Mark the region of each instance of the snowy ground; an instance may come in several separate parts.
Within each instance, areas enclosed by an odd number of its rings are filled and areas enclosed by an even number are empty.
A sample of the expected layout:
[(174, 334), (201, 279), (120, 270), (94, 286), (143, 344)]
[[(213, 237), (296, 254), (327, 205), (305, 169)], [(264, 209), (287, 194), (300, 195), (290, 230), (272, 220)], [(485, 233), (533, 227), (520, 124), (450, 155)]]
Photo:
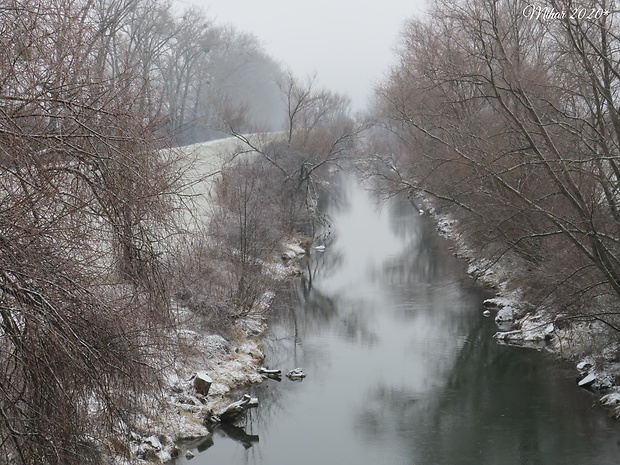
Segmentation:
[[(164, 394), (153, 400), (157, 404), (142, 418), (139, 431), (132, 431), (128, 444), (120, 447), (118, 456), (113, 459), (115, 465), (165, 463), (183, 452), (176, 447), (179, 440), (209, 436), (205, 420), (214, 412), (237, 400), (230, 397), (230, 392), (265, 379), (257, 370), (262, 367), (264, 356), (260, 338), (266, 329), (265, 319), (272, 295), (267, 293), (253, 313), (238, 323), (232, 332), (234, 336), (230, 341), (217, 334), (208, 334), (200, 328), (199, 323), (188, 309), (182, 307), (176, 308), (176, 319), (179, 325), (169, 336), (175, 340), (174, 349), (153, 362), (162, 366), (165, 373), (163, 385), (160, 392)], [(192, 145), (182, 148), (193, 162), (193, 166), (186, 176), (185, 196), (193, 200), (187, 204), (188, 233), (192, 232), (192, 225), (199, 227), (209, 220), (211, 207), (214, 199), (213, 184), (222, 169), (233, 164), (246, 157), (256, 157), (256, 152), (248, 149), (248, 145), (232, 137), (225, 139)], [(283, 244), (279, 255), (274, 257), (273, 262), (266, 264), (266, 269), (280, 280), (299, 275), (298, 259), (306, 253), (303, 247), (295, 242)], [(199, 394), (194, 385), (194, 378), (198, 372), (206, 372), (213, 381), (207, 396)], [(246, 135), (252, 144), (258, 146), (273, 138), (280, 137), (278, 133)], [(129, 451), (130, 457), (122, 456)]]
[(214, 196), (213, 188), (215, 182), (222, 170), (242, 160), (258, 156), (257, 152), (252, 150), (251, 146), (259, 148), (268, 142), (281, 137), (283, 133), (259, 133), (244, 136), (250, 144), (249, 145), (236, 137), (232, 137), (206, 142), (194, 144), (180, 148), (192, 163), (192, 167), (186, 175), (185, 188), (182, 194), (189, 200), (188, 223), (198, 225), (208, 221)]
[[(230, 391), (254, 383), (261, 382), (263, 378), (257, 371), (262, 365), (264, 357), (258, 335), (265, 330), (265, 323), (258, 314), (255, 318), (244, 322), (250, 329), (239, 327), (240, 339), (232, 343), (217, 335), (209, 335), (199, 330), (191, 329), (191, 325), (177, 329), (174, 335), (178, 342), (173, 366), (168, 367), (163, 388), (163, 398), (159, 403), (157, 409), (144, 418), (140, 432), (132, 432), (132, 440), (129, 445), (132, 455), (129, 460), (118, 459), (116, 463), (165, 463), (182, 452), (177, 448), (176, 443), (183, 439), (203, 437), (209, 435), (205, 420), (214, 412), (236, 400), (229, 397)], [(207, 397), (199, 394), (195, 388), (193, 381), (196, 373), (206, 371), (213, 381)], [(190, 322), (189, 314), (183, 315), (187, 310), (181, 309), (178, 315)]]
[[(210, 436), (205, 420), (213, 413), (239, 399), (230, 397), (231, 392), (252, 384), (262, 382), (266, 377), (257, 372), (263, 366), (264, 354), (260, 338), (267, 329), (265, 321), (273, 295), (268, 291), (253, 313), (237, 323), (232, 333), (234, 337), (228, 340), (217, 334), (208, 334), (200, 329), (198, 321), (193, 317), (191, 311), (182, 307), (176, 308), (176, 316), (179, 326), (169, 336), (176, 340), (171, 354), (162, 354), (160, 363), (165, 366), (164, 385), (160, 387), (163, 395), (158, 398), (157, 406), (142, 418), (140, 431), (132, 431), (129, 446), (131, 458), (116, 457), (115, 465), (165, 463), (183, 452), (177, 445), (180, 440)], [(274, 257), (274, 264), (267, 268), (281, 280), (299, 275), (298, 260), (306, 252), (298, 243), (283, 244), (283, 254), (289, 258), (284, 265), (279, 257)], [(198, 372), (205, 372), (213, 380), (207, 396), (199, 394), (194, 384), (194, 378)]]

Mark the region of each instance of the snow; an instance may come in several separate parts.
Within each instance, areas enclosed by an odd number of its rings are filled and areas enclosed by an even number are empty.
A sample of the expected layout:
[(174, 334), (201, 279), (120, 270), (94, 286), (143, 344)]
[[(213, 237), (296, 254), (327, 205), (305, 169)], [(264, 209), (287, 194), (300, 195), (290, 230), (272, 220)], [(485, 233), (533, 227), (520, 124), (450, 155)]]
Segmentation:
[(154, 435), (144, 439), (144, 443), (150, 445), (153, 449), (157, 450), (161, 450), (162, 449), (162, 445), (158, 437)]
[[(497, 311), (496, 322), (501, 329), (494, 336), (498, 343), (523, 346), (552, 352), (568, 359), (577, 360), (576, 369), (583, 377), (582, 384), (598, 391), (612, 391), (601, 398), (601, 403), (612, 409), (612, 415), (620, 420), (620, 387), (615, 386), (615, 378), (620, 376), (620, 345), (609, 341), (594, 354), (584, 354), (594, 337), (600, 336), (598, 340), (604, 340), (602, 324), (595, 321), (569, 321), (562, 315), (553, 316), (542, 309), (532, 305), (525, 300), (520, 289), (510, 289), (511, 270), (523, 268), (518, 258), (509, 253), (503, 255), (499, 260), (494, 262), (477, 258), (459, 231), (459, 223), (448, 215), (439, 215), (432, 206), (432, 201), (422, 198), (423, 209), (435, 219), (439, 233), (456, 243), (457, 256), (468, 260), (468, 273), (490, 288), (497, 290), (498, 295), (484, 302), (485, 309), (484, 314), (489, 315), (491, 311)], [(562, 321), (561, 326), (555, 323)]]
[(495, 298), (486, 299), (483, 303), (484, 307), (502, 308), (511, 306), (514, 304), (514, 300), (506, 297), (493, 297)]
[(298, 258), (302, 256), (306, 253), (305, 249), (301, 246), (297, 244), (292, 243), (288, 243), (283, 246), (283, 251), (282, 258), (288, 260), (292, 260)]
[(594, 373), (589, 373), (583, 378), (578, 382), (578, 386), (582, 387), (587, 386), (593, 383), (597, 378), (596, 374)]
[(577, 370), (582, 374), (586, 373), (595, 367), (596, 363), (593, 357), (591, 356), (587, 356), (581, 361), (576, 365)]
[[(168, 335), (176, 341), (173, 353), (160, 355), (161, 359), (152, 361), (154, 365), (161, 366), (164, 373), (162, 390), (164, 395), (153, 400), (154, 408), (144, 416), (137, 431), (131, 431), (129, 447), (133, 456), (129, 459), (118, 456), (113, 458), (114, 465), (124, 465), (144, 463), (165, 463), (179, 452), (175, 443), (182, 439), (205, 437), (210, 434), (203, 421), (212, 413), (228, 405), (230, 401), (227, 397), (231, 391), (265, 380), (257, 370), (262, 367), (265, 359), (259, 336), (266, 331), (266, 314), (275, 297), (275, 292), (267, 291), (259, 300), (258, 304), (247, 317), (238, 321), (232, 331), (234, 339), (229, 340), (218, 334), (207, 334), (192, 324), (192, 312), (180, 305), (173, 305), (178, 326)], [(187, 217), (198, 226), (208, 220), (210, 206), (213, 202), (212, 183), (222, 168), (238, 161), (244, 157), (255, 156), (256, 152), (249, 151), (236, 137), (179, 148), (195, 160), (193, 169), (187, 175), (187, 193), (200, 199), (192, 207), (197, 207), (198, 213), (187, 209)], [(292, 240), (281, 245), (287, 262), (282, 264), (283, 256), (274, 256), (271, 262), (264, 264), (266, 270), (279, 279), (285, 279), (298, 274), (297, 260), (307, 253), (298, 240)], [(194, 386), (196, 376), (212, 382), (207, 396), (200, 395)], [(279, 133), (247, 135), (253, 144), (258, 145), (278, 137)]]
[(301, 368), (298, 367), (289, 371), (286, 376), (290, 379), (293, 380), (301, 380), (306, 377), (306, 375)]
[(502, 323), (514, 321), (517, 314), (517, 310), (513, 307), (508, 305), (501, 308), (498, 312), (495, 318), (496, 323), (500, 324)]
[(620, 406), (620, 390), (617, 386), (612, 392), (603, 396), (600, 400), (601, 404), (607, 407), (616, 407)]
[[(214, 205), (214, 183), (219, 177), (222, 170), (243, 160), (255, 158), (258, 153), (237, 137), (230, 137), (222, 139), (194, 144), (173, 149), (182, 151), (191, 162), (191, 167), (185, 175), (184, 189), (181, 193), (186, 199), (194, 199), (185, 207), (185, 215), (189, 230), (200, 227), (210, 218)], [(254, 147), (259, 148), (268, 143), (282, 138), (284, 133), (280, 132), (248, 134), (242, 136)]]
[[(189, 353), (185, 350), (175, 355), (176, 361), (173, 368), (166, 373), (163, 398), (159, 401), (157, 410), (149, 413), (148, 418), (144, 418), (143, 430), (148, 431), (148, 435), (133, 432), (130, 447), (133, 457), (131, 463), (163, 463), (170, 460), (179, 440), (206, 436), (210, 434), (204, 423), (204, 419), (212, 412), (221, 409), (230, 403), (226, 396), (233, 390), (255, 383), (260, 383), (264, 378), (257, 372), (264, 360), (264, 355), (259, 341), (253, 339), (239, 327), (239, 341), (234, 344), (219, 335), (201, 333), (186, 327), (177, 331), (175, 335), (179, 341), (179, 347), (185, 347), (188, 342), (192, 350)], [(212, 382), (208, 396), (203, 396), (196, 391), (193, 381), (196, 376)], [(119, 465), (124, 463), (120, 457), (115, 461)]]
[(546, 315), (542, 314), (528, 314), (519, 320), (520, 329), (509, 331), (499, 331), (493, 337), (500, 342), (533, 347), (538, 348), (540, 344), (530, 344), (533, 343), (543, 343), (550, 340), (553, 336), (556, 330), (554, 323), (550, 321)]

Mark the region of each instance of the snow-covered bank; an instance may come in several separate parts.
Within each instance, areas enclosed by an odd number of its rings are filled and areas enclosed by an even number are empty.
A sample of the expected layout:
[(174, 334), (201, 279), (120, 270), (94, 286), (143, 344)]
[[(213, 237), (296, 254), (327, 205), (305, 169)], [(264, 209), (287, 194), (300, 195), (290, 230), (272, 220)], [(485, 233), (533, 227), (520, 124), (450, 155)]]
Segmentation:
[[(262, 382), (267, 377), (259, 372), (264, 360), (262, 337), (267, 329), (266, 322), (273, 295), (268, 292), (251, 313), (235, 323), (228, 339), (218, 334), (210, 334), (200, 328), (200, 320), (187, 307), (175, 306), (177, 325), (168, 336), (174, 340), (172, 353), (162, 354), (153, 363), (161, 365), (164, 380), (154, 408), (144, 413), (137, 431), (130, 431), (127, 438), (114, 438), (112, 442), (118, 453), (113, 459), (114, 465), (153, 464), (166, 463), (184, 452), (176, 445), (182, 440), (211, 436), (206, 422), (214, 413), (239, 399), (232, 398), (231, 393), (249, 385)], [(284, 244), (282, 254), (267, 268), (279, 279), (289, 279), (300, 274), (298, 261), (305, 253), (305, 249), (296, 243)], [(211, 379), (206, 396), (202, 385), (196, 382), (196, 377)]]
[[(204, 269), (188, 267), (186, 279), (192, 284), (186, 300), (184, 291), (177, 294), (178, 300), (173, 302), (175, 322), (168, 335), (167, 353), (154, 353), (151, 364), (160, 371), (162, 380), (156, 397), (150, 400), (150, 407), (143, 412), (137, 426), (122, 437), (111, 438), (109, 447), (117, 452), (113, 460), (117, 465), (165, 463), (182, 453), (177, 444), (184, 439), (200, 438), (210, 435), (206, 421), (216, 412), (237, 400), (230, 394), (245, 386), (260, 382), (265, 378), (257, 371), (262, 367), (264, 359), (261, 337), (267, 328), (266, 321), (275, 293), (269, 288), (272, 284), (302, 274), (297, 262), (306, 252), (304, 238), (288, 238), (271, 252), (272, 256), (260, 257), (261, 275), (270, 277), (257, 290), (257, 300), (238, 314), (233, 307), (225, 317), (216, 313), (208, 322), (209, 311), (192, 304), (193, 297), (200, 300), (209, 287), (215, 286), (211, 280), (204, 278)], [(219, 208), (214, 187), (223, 170), (235, 165), (243, 159), (251, 159), (257, 155), (253, 148), (280, 137), (279, 133), (245, 135), (247, 142), (235, 137), (178, 148), (193, 162), (185, 174), (183, 195), (189, 200), (182, 206), (185, 223), (180, 241), (187, 240), (187, 262), (200, 253), (200, 247), (206, 240), (203, 236), (205, 229)], [(206, 327), (221, 327), (226, 334), (210, 334)], [(211, 268), (226, 267), (225, 259), (220, 262), (211, 260)], [(227, 301), (226, 305), (235, 305)]]
[(593, 319), (577, 318), (561, 313), (552, 313), (527, 302), (521, 289), (515, 286), (515, 270), (525, 270), (527, 266), (509, 251), (493, 262), (480, 257), (470, 246), (460, 230), (458, 221), (447, 215), (438, 214), (430, 202), (422, 200), (420, 214), (430, 214), (434, 219), (440, 234), (455, 243), (455, 255), (468, 261), (468, 273), (489, 288), (495, 290), (497, 296), (484, 302), (486, 308), (481, 310), (487, 316), (494, 317), (498, 330), (494, 337), (499, 344), (507, 344), (548, 351), (575, 364), (577, 386), (595, 391), (601, 395), (601, 403), (610, 409), (610, 416), (620, 419), (620, 386), (616, 386), (616, 379), (620, 379), (620, 347), (617, 342), (608, 339), (604, 323)]
[(284, 133), (278, 132), (271, 133), (260, 133), (243, 135), (247, 142), (242, 141), (237, 137), (230, 137), (211, 141), (192, 144), (174, 149), (182, 151), (185, 157), (190, 161), (191, 167), (185, 174), (183, 196), (188, 199), (193, 199), (191, 207), (186, 213), (186, 218), (190, 232), (197, 225), (199, 227), (209, 220), (215, 199), (214, 186), (223, 170), (244, 160), (250, 160), (257, 156), (257, 152), (253, 148), (265, 145), (282, 137)]
[[(216, 334), (206, 334), (202, 331), (181, 327), (175, 331), (178, 349), (174, 363), (166, 372), (162, 395), (156, 411), (144, 418), (142, 431), (132, 432), (129, 447), (132, 455), (127, 459), (118, 459), (116, 463), (164, 463), (177, 456), (181, 452), (176, 445), (179, 440), (209, 436), (209, 431), (206, 426), (206, 419), (213, 413), (235, 400), (229, 397), (231, 391), (264, 380), (257, 370), (262, 366), (264, 357), (259, 336), (266, 328), (263, 315), (256, 315), (241, 322), (236, 329), (238, 333), (237, 339), (229, 341)], [(194, 382), (195, 375), (202, 372), (207, 372), (213, 382), (206, 396), (199, 393)], [(179, 310), (181, 315), (187, 310)]]

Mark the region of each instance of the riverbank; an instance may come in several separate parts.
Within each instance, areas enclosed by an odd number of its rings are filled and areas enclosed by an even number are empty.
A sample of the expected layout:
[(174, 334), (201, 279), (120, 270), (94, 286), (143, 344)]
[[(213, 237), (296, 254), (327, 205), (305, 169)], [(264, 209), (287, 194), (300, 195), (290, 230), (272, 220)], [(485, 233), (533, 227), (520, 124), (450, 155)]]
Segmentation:
[(576, 386), (596, 392), (599, 396), (601, 404), (608, 409), (611, 417), (620, 419), (620, 388), (616, 380), (620, 379), (620, 345), (609, 337), (609, 332), (602, 321), (573, 318), (560, 312), (554, 314), (536, 306), (526, 300), (521, 289), (514, 282), (514, 270), (523, 270), (527, 267), (513, 254), (509, 251), (493, 262), (482, 258), (469, 245), (457, 221), (449, 215), (437, 212), (429, 200), (418, 200), (420, 214), (432, 215), (440, 234), (455, 244), (455, 255), (468, 262), (468, 274), (488, 288), (494, 291), (496, 296), (485, 301), (485, 308), (480, 310), (487, 316), (495, 319), (498, 329), (494, 337), (497, 343), (513, 345), (538, 350), (546, 350), (561, 359), (573, 363), (575, 367)]
[[(555, 364), (552, 356), (536, 351), (498, 345), (492, 338), (495, 324), (482, 316), (482, 301), (492, 295), (466, 277), (466, 263), (452, 256), (454, 245), (438, 236), (432, 218), (419, 217), (404, 196), (377, 197), (355, 178), (343, 176), (322, 199), (321, 210), (333, 220), (333, 234), (322, 252), (312, 253), (305, 267), (309, 272), (286, 304), (271, 312), (268, 335), (263, 339), (270, 368), (302, 367), (308, 376), (303, 382), (268, 381), (251, 388), (250, 394), (260, 399), (260, 405), (243, 419), (239, 429), (214, 428), (213, 437), (180, 443), (183, 452), (174, 465), (210, 464), (243, 465), (289, 465), (292, 456), (299, 465), (340, 462), (364, 465), (399, 463), (403, 458), (426, 464), (453, 465), (455, 456), (465, 463), (502, 463), (513, 465), (528, 463), (562, 463), (611, 465), (617, 462), (617, 441), (620, 425), (591, 408), (594, 396), (575, 388), (565, 364)], [(234, 394), (235, 400), (247, 391), (242, 390)]]
[[(159, 395), (150, 401), (152, 408), (142, 413), (138, 428), (128, 434), (126, 438), (111, 437), (107, 446), (116, 454), (109, 461), (115, 465), (156, 464), (166, 463), (184, 453), (177, 445), (182, 440), (210, 437), (206, 421), (215, 412), (239, 399), (231, 398), (231, 393), (247, 386), (261, 382), (266, 378), (257, 371), (262, 367), (265, 358), (262, 337), (268, 328), (266, 323), (274, 295), (267, 291), (261, 302), (252, 312), (235, 322), (227, 338), (219, 334), (210, 334), (200, 328), (200, 319), (187, 307), (174, 304), (174, 311), (177, 324), (168, 336), (173, 340), (170, 353), (159, 354), (159, 359), (153, 362), (161, 366), (163, 382), (159, 389)], [(291, 279), (300, 274), (299, 261), (306, 252), (299, 241), (284, 244), (281, 253), (268, 267), (271, 274), (279, 280)], [(207, 375), (212, 381), (207, 395), (200, 394), (195, 378), (198, 373)]]
[[(117, 452), (114, 462), (118, 465), (142, 463), (165, 463), (183, 453), (177, 445), (182, 440), (207, 437), (211, 434), (206, 425), (215, 412), (238, 400), (231, 393), (265, 379), (258, 371), (264, 360), (262, 337), (267, 329), (266, 320), (275, 297), (274, 288), (281, 282), (303, 273), (297, 264), (309, 246), (310, 240), (304, 237), (285, 238), (289, 230), (285, 228), (279, 230), (282, 211), (271, 207), (275, 203), (271, 198), (277, 186), (259, 182), (266, 179), (258, 164), (255, 171), (248, 169), (258, 154), (253, 148), (276, 141), (282, 133), (269, 133), (227, 138), (179, 148), (192, 163), (186, 174), (184, 195), (192, 199), (183, 214), (187, 243), (180, 259), (177, 299), (174, 303), (174, 326), (167, 336), (169, 353), (156, 353), (153, 362), (162, 375), (157, 398), (151, 401), (139, 423), (138, 431), (129, 431), (126, 439), (112, 438), (110, 447)], [(239, 164), (243, 166), (238, 170), (229, 169)]]

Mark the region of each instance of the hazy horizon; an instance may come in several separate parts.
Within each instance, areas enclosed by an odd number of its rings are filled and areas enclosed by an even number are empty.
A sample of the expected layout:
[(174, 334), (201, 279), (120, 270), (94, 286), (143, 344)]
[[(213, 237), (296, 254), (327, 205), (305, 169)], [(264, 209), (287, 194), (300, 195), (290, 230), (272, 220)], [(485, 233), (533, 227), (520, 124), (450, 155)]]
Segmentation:
[(298, 3), (293, 9), (285, 0), (266, 0), (259, 2), (248, 0), (176, 0), (177, 4), (188, 7), (194, 5), (201, 7), (219, 24), (230, 23), (241, 31), (255, 34), (268, 54), (301, 77), (317, 73), (319, 83), (332, 90), (351, 96), (354, 111), (365, 107), (374, 85), (380, 81), (393, 61), (394, 55), (393, 50), (405, 21), (423, 10), (426, 4), (425, 0), (388, 0), (381, 3), (366, 0), (357, 2), (316, 0), (303, 9)]

